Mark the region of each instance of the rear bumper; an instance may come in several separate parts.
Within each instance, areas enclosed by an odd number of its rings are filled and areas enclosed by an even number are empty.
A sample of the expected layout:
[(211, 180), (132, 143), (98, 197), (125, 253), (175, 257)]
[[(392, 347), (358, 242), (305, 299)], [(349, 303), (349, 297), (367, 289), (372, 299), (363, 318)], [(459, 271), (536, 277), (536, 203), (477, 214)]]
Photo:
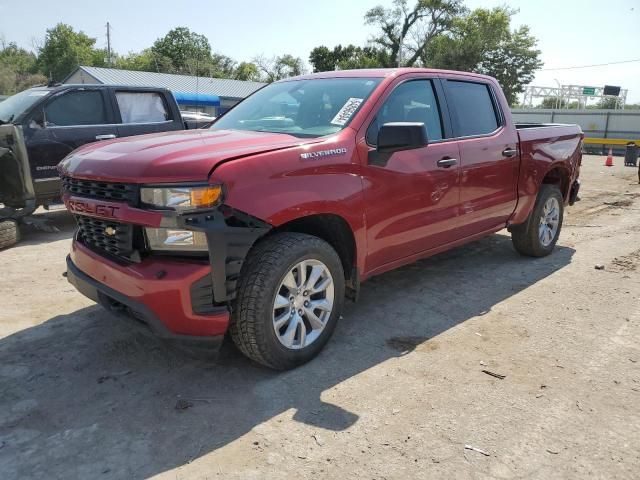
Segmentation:
[(228, 328), (229, 314), (227, 307), (220, 307), (209, 315), (194, 314), (191, 301), (191, 287), (207, 275), (211, 275), (211, 267), (208, 263), (180, 261), (172, 259), (146, 259), (142, 263), (122, 266), (100, 256), (74, 240), (70, 254), (67, 258), (67, 278), (82, 294), (104, 306), (115, 313), (123, 313), (145, 323), (158, 337), (195, 340), (200, 338), (214, 341), (221, 341)]

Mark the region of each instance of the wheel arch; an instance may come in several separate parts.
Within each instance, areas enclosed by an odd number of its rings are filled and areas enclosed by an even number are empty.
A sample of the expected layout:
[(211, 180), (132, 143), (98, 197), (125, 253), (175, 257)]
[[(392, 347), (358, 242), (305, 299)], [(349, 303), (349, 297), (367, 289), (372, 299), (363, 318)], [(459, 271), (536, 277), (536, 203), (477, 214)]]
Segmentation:
[(356, 296), (359, 289), (359, 276), (357, 267), (358, 251), (355, 234), (347, 220), (338, 214), (328, 213), (319, 213), (304, 216), (293, 219), (274, 227), (267, 236), (282, 232), (290, 232), (303, 233), (315, 236), (327, 242), (337, 253), (341, 261), (345, 275), (346, 284), (349, 298)]
[(568, 201), (570, 188), (570, 174), (567, 168), (562, 165), (555, 165), (550, 168), (542, 179), (540, 187), (545, 184), (557, 186), (559, 188), (565, 203)]

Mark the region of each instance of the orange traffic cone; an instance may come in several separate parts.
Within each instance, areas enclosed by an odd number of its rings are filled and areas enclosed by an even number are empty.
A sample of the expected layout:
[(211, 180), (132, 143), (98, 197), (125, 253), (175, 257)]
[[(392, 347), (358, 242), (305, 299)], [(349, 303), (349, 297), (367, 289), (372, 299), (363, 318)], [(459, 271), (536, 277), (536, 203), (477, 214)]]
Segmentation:
[(613, 148), (610, 148), (606, 159), (605, 166), (609, 167), (614, 166), (613, 160), (612, 149)]

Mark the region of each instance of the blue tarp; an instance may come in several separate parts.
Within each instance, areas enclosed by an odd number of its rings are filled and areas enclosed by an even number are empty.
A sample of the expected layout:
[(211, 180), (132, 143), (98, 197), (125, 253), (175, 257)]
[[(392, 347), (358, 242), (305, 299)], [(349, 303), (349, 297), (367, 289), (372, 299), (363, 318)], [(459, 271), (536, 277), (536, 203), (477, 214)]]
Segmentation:
[(191, 105), (216, 106), (220, 106), (220, 98), (215, 95), (198, 93), (172, 92), (178, 104)]

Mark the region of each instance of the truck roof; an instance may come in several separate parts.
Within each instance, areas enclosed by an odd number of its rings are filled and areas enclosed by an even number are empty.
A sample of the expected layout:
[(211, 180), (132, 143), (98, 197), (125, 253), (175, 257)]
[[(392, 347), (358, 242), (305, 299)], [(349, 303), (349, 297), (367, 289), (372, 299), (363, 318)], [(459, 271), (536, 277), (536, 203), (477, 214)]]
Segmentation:
[(318, 78), (349, 78), (364, 77), (381, 78), (394, 77), (400, 75), (413, 73), (434, 74), (432, 75), (446, 74), (451, 75), (451, 74), (484, 79), (493, 79), (493, 77), (476, 73), (449, 70), (439, 69), (401, 67), (399, 68), (386, 68), (366, 69), (344, 70), (320, 72), (291, 77), (279, 81), (282, 82), (296, 80), (302, 80)]

